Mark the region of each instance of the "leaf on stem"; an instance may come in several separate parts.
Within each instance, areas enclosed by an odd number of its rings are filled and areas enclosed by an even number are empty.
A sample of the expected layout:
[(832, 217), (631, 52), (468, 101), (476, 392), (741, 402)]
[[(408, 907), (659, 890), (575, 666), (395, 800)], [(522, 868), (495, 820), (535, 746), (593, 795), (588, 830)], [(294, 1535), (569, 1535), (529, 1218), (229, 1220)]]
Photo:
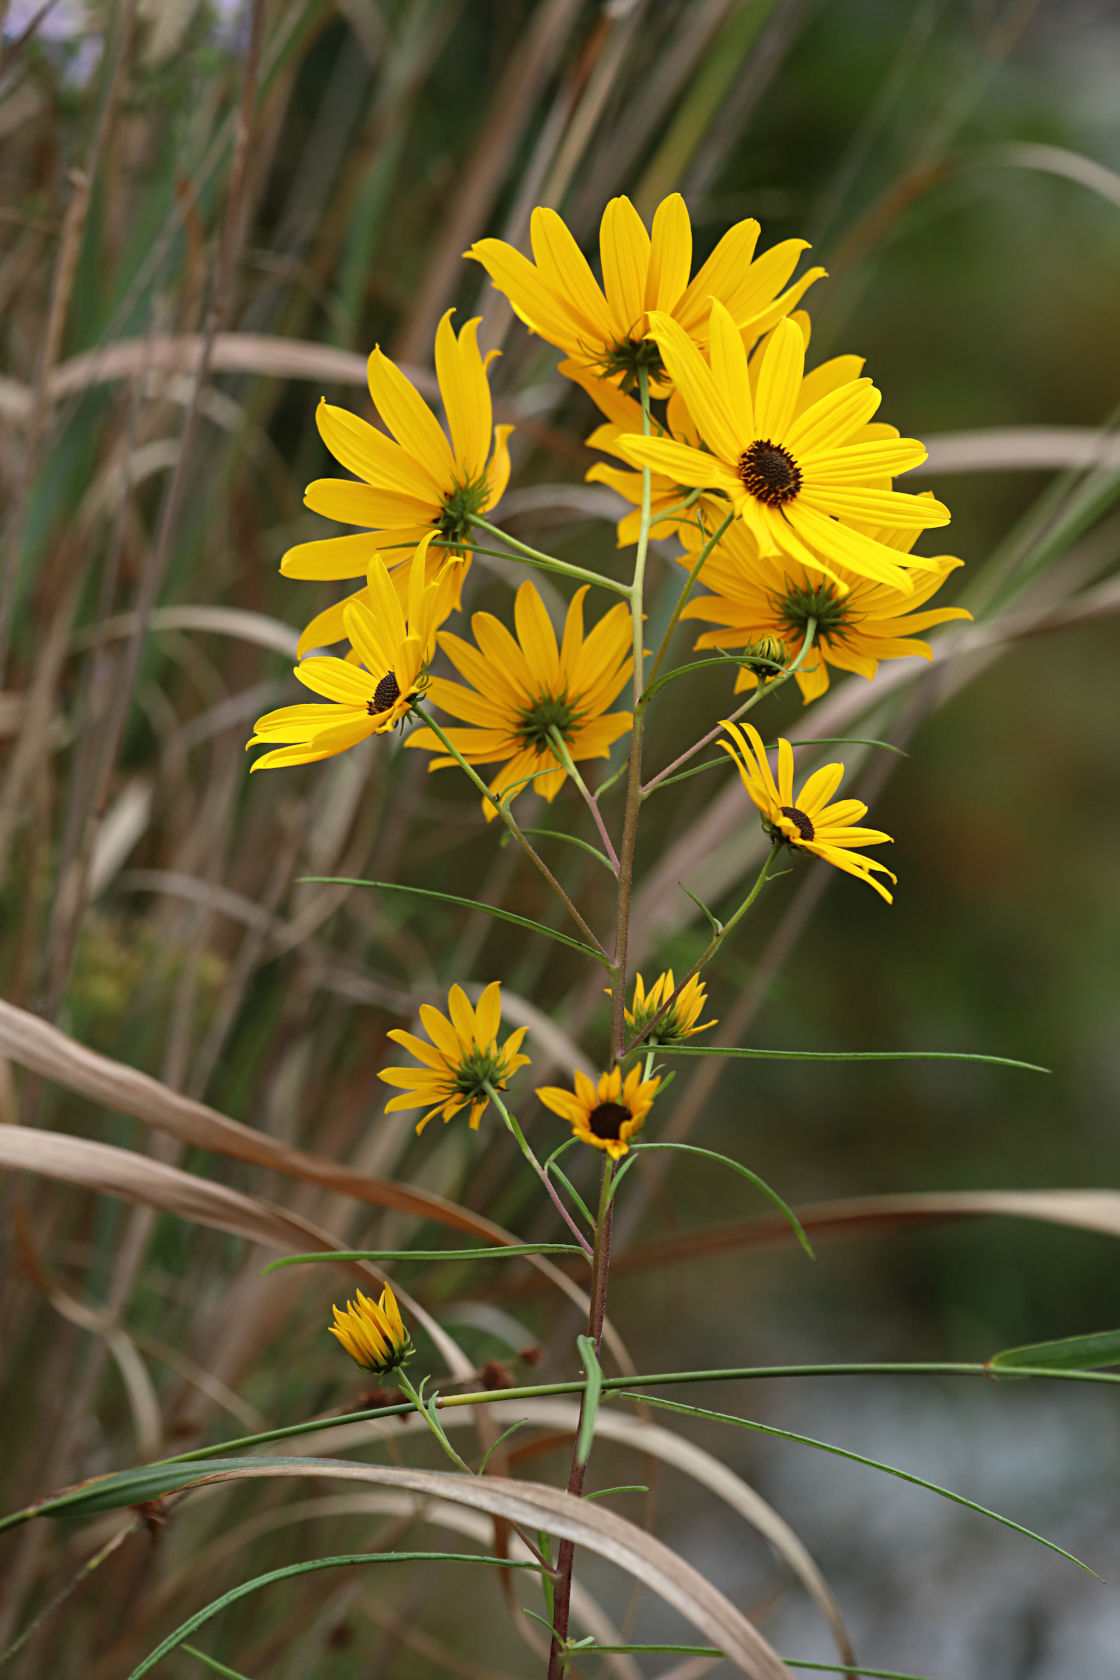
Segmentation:
[(706, 1148), (678, 1142), (648, 1142), (631, 1145), (633, 1153), (653, 1150), (674, 1150), (708, 1158), (730, 1168), (760, 1190), (781, 1213), (790, 1225), (809, 1258), (815, 1258), (812, 1248), (801, 1224), (796, 1215), (782, 1197), (757, 1174), (732, 1158)]
[(588, 1462), (594, 1438), (595, 1423), (602, 1391), (603, 1375), (594, 1342), (588, 1335), (580, 1335), (577, 1339), (577, 1345), (585, 1373), (585, 1382), (583, 1403), (576, 1454), (577, 1463), (582, 1466)]
[(594, 948), (575, 938), (508, 910), (449, 893), (394, 882), (332, 877), (299, 877), (300, 884), (331, 884), (377, 888), (384, 891), (398, 892), (450, 904), (473, 911), (480, 911), (493, 917), (522, 927), (545, 936), (601, 963), (609, 964)]
[(721, 1056), (734, 1058), (828, 1062), (867, 1062), (912, 1060), (965, 1062), (1007, 1067), (1041, 1073), (1050, 1073), (1049, 1068), (1016, 1059), (977, 1053), (929, 1051), (845, 1052), (817, 1052), (740, 1047), (666, 1045), (659, 1047), (658, 1053), (691, 1056)]
[(1050, 1371), (1090, 1371), (1120, 1365), (1120, 1329), (1027, 1345), (999, 1352), (985, 1362), (985, 1368), (994, 1377), (1009, 1379)]
[(468, 1261), (501, 1257), (514, 1258), (544, 1254), (581, 1254), (582, 1250), (574, 1244), (558, 1243), (537, 1243), (533, 1244), (496, 1245), (485, 1247), (461, 1249), (413, 1249), (366, 1251), (312, 1252), (290, 1255), (269, 1263), (262, 1268), (262, 1273), (268, 1273), (288, 1266), (332, 1261), (363, 1260), (377, 1262), (421, 1261), (425, 1262)]

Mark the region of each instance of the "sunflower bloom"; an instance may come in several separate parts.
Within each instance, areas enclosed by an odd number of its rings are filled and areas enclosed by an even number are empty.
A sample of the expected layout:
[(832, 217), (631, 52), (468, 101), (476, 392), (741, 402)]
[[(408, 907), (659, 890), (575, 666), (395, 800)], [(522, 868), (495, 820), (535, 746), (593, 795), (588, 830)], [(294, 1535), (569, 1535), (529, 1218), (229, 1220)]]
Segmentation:
[(939, 500), (882, 489), (883, 482), (923, 462), (927, 453), (919, 441), (892, 436), (860, 437), (882, 399), (868, 378), (851, 378), (796, 413), (804, 375), (805, 338), (794, 322), (780, 321), (761, 350), (754, 391), (744, 343), (729, 314), (717, 300), (711, 306), (711, 366), (670, 316), (652, 311), (649, 324), (700, 436), (710, 453), (671, 439), (633, 436), (620, 440), (619, 449), (630, 461), (665, 474), (681, 484), (720, 492), (750, 532), (763, 556), (784, 554), (830, 577), (834, 563), (909, 594), (914, 586), (906, 567), (928, 565), (867, 534), (866, 528), (885, 525), (915, 531), (947, 524), (950, 514)]
[(387, 732), (406, 717), (415, 698), (426, 684), (426, 668), (434, 652), (440, 585), (425, 582), (424, 564), (418, 559), (409, 572), (409, 608), (406, 620), (394, 583), (380, 557), (375, 557), (367, 569), (367, 605), (353, 598), (344, 608), (344, 629), (361, 664), (325, 655), (302, 660), (293, 673), (306, 687), (326, 698), (327, 704), (304, 704), (280, 708), (258, 719), (249, 745), (267, 745), (274, 748), (252, 764), (252, 771), (313, 762), (342, 752), (374, 734)]
[(527, 1028), (517, 1028), (499, 1047), (498, 1034), (501, 1022), (500, 982), (487, 985), (474, 1008), (460, 985), (450, 987), (447, 1017), (432, 1005), (420, 1004), (419, 1015), (431, 1043), (403, 1029), (392, 1029), (388, 1036), (422, 1063), (419, 1068), (390, 1068), (379, 1071), (381, 1080), (402, 1090), (387, 1102), (386, 1111), (428, 1108), (415, 1129), (419, 1134), (436, 1113), (446, 1122), (469, 1104), (471, 1130), (476, 1130), (491, 1097), (488, 1088), (502, 1091), (519, 1068), (529, 1064), (530, 1058), (519, 1053)]
[(370, 1372), (385, 1375), (402, 1365), (412, 1351), (410, 1338), (391, 1288), (386, 1283), (379, 1301), (371, 1300), (358, 1289), (355, 1301), (347, 1303), (345, 1310), (333, 1306), (334, 1323), (328, 1328), (359, 1366)]
[(545, 1106), (568, 1122), (577, 1140), (606, 1151), (614, 1161), (628, 1152), (630, 1139), (643, 1125), (661, 1082), (660, 1076), (643, 1080), (640, 1065), (636, 1065), (624, 1079), (617, 1064), (610, 1072), (601, 1075), (596, 1085), (580, 1071), (574, 1073), (574, 1091), (552, 1086), (538, 1088), (536, 1094)]
[(577, 379), (582, 372), (635, 391), (643, 367), (656, 394), (665, 394), (666, 368), (656, 343), (649, 338), (649, 311), (664, 311), (694, 343), (707, 344), (711, 298), (718, 297), (739, 329), (753, 341), (790, 312), (810, 285), (826, 271), (816, 267), (787, 287), (806, 241), (785, 240), (755, 261), (754, 254), (760, 232), (758, 221), (744, 220), (731, 227), (690, 282), (693, 232), (683, 198), (675, 192), (659, 204), (649, 234), (629, 198), (617, 196), (607, 204), (600, 226), (601, 288), (563, 219), (553, 209), (535, 208), (531, 220), (532, 262), (506, 242), (492, 238), (479, 241), (466, 253), (479, 261), (522, 321), (533, 331), (567, 353), (559, 371)]
[[(963, 607), (943, 607), (919, 611), (961, 561), (948, 555), (928, 562), (928, 571), (917, 576), (912, 592), (907, 594), (834, 565), (835, 582), (785, 555), (761, 557), (746, 527), (736, 521), (707, 560), (700, 579), (713, 592), (688, 601), (681, 616), (715, 625), (697, 638), (695, 648), (742, 649), (756, 654), (769, 642), (785, 653), (775, 661), (783, 665), (801, 649), (810, 619), (816, 624), (811, 651), (794, 675), (806, 704), (829, 688), (829, 667), (873, 679), (880, 661), (918, 655), (931, 660), (932, 650), (917, 634), (948, 620), (971, 617)], [(901, 552), (908, 552), (918, 533), (880, 528), (876, 539)], [(735, 692), (756, 688), (760, 675), (746, 664), (739, 672)], [(687, 554), (678, 563), (689, 569), (693, 558)]]
[[(345, 409), (320, 401), (316, 421), (327, 448), (355, 479), (317, 479), (306, 488), (305, 503), (313, 511), (345, 524), (364, 527), (359, 533), (298, 544), (283, 555), (281, 574), (298, 579), (334, 580), (362, 577), (375, 550), (403, 562), (437, 538), (446, 545), (432, 563), (439, 571), (449, 567), (456, 607), (471, 556), (470, 541), (473, 518), (491, 513), (503, 494), (509, 478), (508, 425), (493, 426), (487, 369), (492, 356), (483, 358), (477, 343), (478, 318), (470, 319), (456, 338), (448, 310), (438, 325), (435, 343), (435, 365), (450, 438), (407, 376), (376, 347), (368, 361), (368, 382), (373, 402), (391, 437)], [(300, 650), (337, 641), (345, 634), (343, 602), (318, 615), (301, 637)]]
[[(612, 744), (631, 729), (630, 712), (607, 712), (632, 672), (632, 629), (628, 606), (619, 602), (584, 636), (583, 605), (588, 586), (578, 589), (568, 609), (560, 647), (540, 595), (532, 581), (521, 584), (515, 600), (516, 639), (494, 615), (480, 611), (471, 618), (476, 646), (447, 631), (438, 634), (439, 645), (470, 686), (436, 677), (430, 684), (430, 696), (440, 708), (474, 727), (446, 729), (447, 737), (470, 765), (501, 762), (502, 768), (488, 786), (497, 801), (508, 790), (530, 787), (551, 802), (568, 774), (554, 749), (558, 735), (572, 761), (608, 757)], [(432, 731), (422, 728), (414, 732), (406, 745), (441, 752), (441, 744)], [(440, 755), (429, 766), (433, 770), (455, 763), (455, 759)], [(496, 814), (496, 805), (484, 800), (487, 821)]]
[[(680, 994), (657, 1023), (647, 1040), (648, 1047), (678, 1043), (717, 1024), (716, 1018), (699, 1023), (698, 1018), (707, 1006), (706, 987), (698, 976), (693, 976), (681, 989)], [(632, 1004), (625, 1012), (626, 1023), (634, 1033), (642, 1033), (673, 995), (675, 988), (673, 970), (661, 974), (647, 993), (641, 973), (636, 974)]]
[(892, 895), (873, 874), (878, 871), (893, 882), (898, 879), (882, 864), (851, 849), (858, 846), (890, 842), (892, 837), (878, 830), (853, 825), (866, 814), (867, 806), (854, 798), (830, 803), (841, 782), (845, 766), (839, 762), (821, 767), (811, 775), (795, 798), (793, 785), (794, 765), (792, 745), (785, 739), (778, 740), (778, 777), (774, 778), (763, 741), (754, 726), (722, 722), (732, 739), (717, 744), (732, 757), (746, 790), (775, 840), (816, 855), (835, 867), (866, 882), (890, 904)]

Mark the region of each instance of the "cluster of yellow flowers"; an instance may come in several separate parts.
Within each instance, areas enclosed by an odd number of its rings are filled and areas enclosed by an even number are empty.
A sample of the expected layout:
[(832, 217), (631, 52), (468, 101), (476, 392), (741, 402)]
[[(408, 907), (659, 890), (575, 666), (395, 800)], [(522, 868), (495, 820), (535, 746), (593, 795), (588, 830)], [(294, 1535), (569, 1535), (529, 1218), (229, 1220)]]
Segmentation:
[[(794, 274), (806, 244), (790, 239), (758, 257), (759, 223), (739, 221), (693, 275), (692, 231), (683, 198), (674, 193), (659, 206), (649, 232), (627, 197), (612, 199), (601, 220), (601, 285), (560, 216), (540, 207), (531, 216), (532, 260), (498, 239), (483, 239), (470, 249), (524, 325), (565, 353), (558, 370), (589, 393), (604, 419), (586, 441), (605, 458), (587, 472), (633, 505), (617, 526), (620, 547), (637, 541), (647, 474), (650, 531), (681, 540), (680, 566), (709, 591), (686, 601), (680, 616), (708, 624), (695, 646), (725, 650), (736, 667), (738, 693), (792, 671), (807, 703), (828, 689), (830, 667), (872, 678), (881, 660), (931, 652), (919, 633), (964, 611), (926, 605), (959, 560), (911, 553), (919, 533), (948, 523), (949, 511), (931, 495), (898, 492), (892, 481), (925, 459), (924, 447), (877, 418), (881, 398), (857, 357), (842, 355), (806, 370), (810, 322), (799, 303), (824, 270)], [(316, 417), (325, 444), (350, 477), (315, 480), (305, 492), (309, 509), (357, 530), (296, 545), (282, 558), (283, 575), (303, 580), (361, 580), (354, 592), (315, 616), (300, 637), (297, 678), (326, 702), (283, 707), (259, 719), (251, 743), (268, 747), (253, 769), (302, 764), (330, 757), (413, 718), (406, 746), (432, 753), (430, 767), (495, 765), (483, 808), (488, 819), (529, 787), (551, 801), (580, 761), (604, 757), (634, 726), (631, 712), (611, 709), (634, 672), (633, 599), (622, 600), (586, 627), (587, 585), (573, 594), (559, 641), (537, 587), (526, 580), (516, 592), (512, 629), (487, 611), (472, 615), (470, 639), (444, 627), (460, 605), (473, 554), (499, 533), (489, 523), (508, 485), (510, 425), (494, 425), (488, 367), (473, 318), (456, 335), (449, 310), (436, 331), (434, 359), (445, 425), (401, 369), (376, 348), (367, 363), (370, 393), (384, 430), (323, 401)], [(420, 1124), (468, 1109), (472, 1128), (526, 1058), (521, 1027), (499, 1045), (500, 986), (491, 983), (473, 1006), (459, 985), (450, 991), (447, 1016), (427, 1004), (419, 1011), (427, 1039), (400, 1030), (390, 1034), (419, 1064), (381, 1073), (398, 1090), (388, 1107), (426, 1109)], [(890, 838), (860, 823), (867, 807), (855, 799), (835, 800), (844, 765), (819, 768), (795, 794), (792, 747), (779, 741), (776, 777), (758, 731), (729, 720), (722, 742), (774, 841), (814, 853), (889, 897), (890, 870), (856, 850)], [(542, 1086), (540, 1100), (569, 1123), (575, 1137), (619, 1158), (643, 1122), (661, 1082), (646, 1068), (575, 1076), (574, 1090)], [(647, 1051), (703, 1031), (704, 988), (694, 975), (678, 990), (669, 971), (647, 991), (639, 975), (626, 1022)], [(461, 680), (430, 672), (438, 648)], [(428, 706), (456, 721), (437, 725)], [(339, 656), (314, 651), (347, 642)]]

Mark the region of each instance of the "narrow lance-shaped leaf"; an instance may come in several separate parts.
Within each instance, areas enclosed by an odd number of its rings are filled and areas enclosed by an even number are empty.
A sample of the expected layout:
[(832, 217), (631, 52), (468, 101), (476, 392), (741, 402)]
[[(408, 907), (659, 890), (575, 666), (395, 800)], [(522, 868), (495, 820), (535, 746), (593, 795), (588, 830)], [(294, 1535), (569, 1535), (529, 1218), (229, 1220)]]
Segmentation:
[(995, 1377), (1008, 1378), (1035, 1374), (1040, 1371), (1090, 1371), (1120, 1365), (1120, 1329), (1022, 1346), (999, 1352), (986, 1361), (986, 1369)]

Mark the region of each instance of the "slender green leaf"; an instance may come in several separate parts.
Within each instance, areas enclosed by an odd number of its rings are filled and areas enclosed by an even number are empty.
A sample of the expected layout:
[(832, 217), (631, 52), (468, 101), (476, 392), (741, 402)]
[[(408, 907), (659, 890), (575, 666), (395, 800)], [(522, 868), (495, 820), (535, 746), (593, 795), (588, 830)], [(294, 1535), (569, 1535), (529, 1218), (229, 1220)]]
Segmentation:
[(1042, 1371), (1088, 1371), (1120, 1365), (1120, 1329), (1023, 1346), (999, 1352), (985, 1363), (991, 1375), (1003, 1378), (1025, 1376), (1029, 1372), (1020, 1368), (1027, 1367), (1032, 1375)]
[(213, 1672), (225, 1677), (225, 1680), (247, 1680), (246, 1676), (240, 1672), (231, 1668), (193, 1646), (182, 1642), (180, 1649), (185, 1653), (196, 1658)]
[(558, 942), (609, 967), (609, 961), (584, 942), (508, 910), (449, 893), (392, 882), (349, 878), (312, 876), (299, 878), (300, 884), (332, 884), (374, 888), (385, 891), (406, 893), (418, 897), (449, 904), (472, 911), (480, 911), (493, 917), (522, 927)]
[(649, 1493), (649, 1485), (641, 1484), (625, 1484), (593, 1491), (582, 1496), (587, 1500), (600, 1499), (616, 1493), (628, 1492)]
[(693, 1056), (721, 1056), (733, 1058), (825, 1062), (947, 1061), (1001, 1066), (1048, 1074), (1050, 1069), (1021, 1060), (977, 1053), (932, 1051), (842, 1052), (817, 1052), (735, 1047), (676, 1045), (660, 1045), (657, 1054)]
[(732, 1158), (708, 1149), (684, 1143), (668, 1142), (646, 1142), (630, 1146), (633, 1153), (665, 1149), (674, 1150), (708, 1158), (731, 1168), (764, 1194), (790, 1224), (806, 1254), (811, 1258), (816, 1258), (801, 1224), (796, 1215), (782, 1197), (757, 1174)]
[(478, 1468), (477, 1474), (482, 1475), (491, 1457), (508, 1437), (525, 1425), (526, 1419), (520, 1419), (504, 1431), (491, 1446), (484, 1456)]
[(589, 1458), (594, 1438), (595, 1423), (602, 1391), (603, 1375), (594, 1342), (591, 1338), (581, 1334), (577, 1339), (577, 1345), (583, 1365), (585, 1376), (584, 1390), (576, 1457), (581, 1466), (586, 1464)]
[(681, 882), (677, 882), (679, 887), (707, 919), (715, 935), (719, 936), (723, 931), (724, 924), (708, 909), (706, 905)]
[(534, 1561), (519, 1562), (488, 1555), (432, 1551), (410, 1552), (352, 1553), (311, 1560), (277, 1569), (240, 1584), (199, 1610), (169, 1635), (131, 1671), (128, 1680), (139, 1680), (200, 1627), (233, 1603), (274, 1583), (324, 1569), (375, 1563), (397, 1563), (431, 1561), (454, 1561), (489, 1564), (505, 1568), (538, 1570), (540, 1566)]
[(807, 1446), (879, 1471), (937, 1494), (949, 1501), (971, 1510), (1033, 1540), (1075, 1564), (1079, 1568), (1099, 1579), (1094, 1570), (1063, 1548), (1008, 1518), (924, 1478), (854, 1452), (817, 1439), (736, 1416), (667, 1400), (646, 1394), (628, 1393), (619, 1389), (618, 1397), (681, 1414), (724, 1423)]
[(574, 1244), (554, 1243), (495, 1245), (474, 1248), (457, 1249), (314, 1252), (285, 1256), (264, 1266), (261, 1273), (269, 1273), (289, 1266), (337, 1260), (384, 1262), (418, 1261), (423, 1262), (452, 1261), (471, 1261), (494, 1258), (513, 1258), (543, 1254), (582, 1254), (582, 1250)]
[(576, 847), (600, 861), (614, 878), (616, 872), (605, 853), (594, 845), (580, 837), (560, 831), (544, 828), (524, 827), (522, 833), (532, 836), (558, 839)]
[(704, 771), (714, 768), (727, 768), (732, 761), (726, 755), (717, 760), (709, 760), (690, 768), (658, 780), (655, 785), (648, 788), (647, 792), (651, 793), (680, 781), (687, 779)]
[(872, 738), (837, 737), (813, 738), (798, 738), (793, 744), (799, 747), (804, 746), (845, 746), (852, 745), (879, 748), (901, 757), (909, 757), (910, 755), (892, 743)]

